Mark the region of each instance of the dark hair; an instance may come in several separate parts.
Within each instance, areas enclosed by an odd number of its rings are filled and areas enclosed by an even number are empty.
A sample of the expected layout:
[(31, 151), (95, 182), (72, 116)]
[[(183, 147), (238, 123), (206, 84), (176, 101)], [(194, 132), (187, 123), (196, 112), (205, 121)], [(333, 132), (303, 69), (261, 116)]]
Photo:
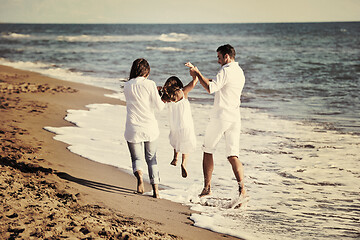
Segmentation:
[(161, 97), (161, 99), (165, 102), (169, 102), (173, 99), (171, 99), (169, 95), (168, 97), (168, 94), (164, 92), (162, 92)]
[(131, 68), (129, 79), (132, 79), (140, 76), (144, 77), (148, 77), (150, 73), (150, 66), (148, 62), (143, 58), (139, 58), (134, 61)]
[(164, 96), (172, 101), (175, 101), (175, 96), (177, 91), (183, 88), (183, 84), (179, 78), (175, 76), (171, 76), (173, 77), (168, 78), (164, 85), (163, 90), (163, 94), (167, 96)]
[(224, 57), (227, 53), (231, 59), (235, 59), (235, 57), (236, 53), (234, 48), (229, 44), (225, 44), (227, 45), (223, 45), (219, 47), (218, 46), (217, 52), (220, 52)]

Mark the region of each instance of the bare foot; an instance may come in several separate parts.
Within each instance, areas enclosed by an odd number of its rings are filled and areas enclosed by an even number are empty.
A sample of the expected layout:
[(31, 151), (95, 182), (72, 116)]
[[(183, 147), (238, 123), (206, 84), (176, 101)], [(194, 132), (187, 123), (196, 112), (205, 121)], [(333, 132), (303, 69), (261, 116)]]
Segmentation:
[(143, 181), (139, 182), (138, 181), (137, 189), (137, 193), (142, 194), (144, 193), (144, 186)]
[(206, 196), (211, 195), (211, 191), (210, 187), (204, 187), (202, 191), (199, 196), (200, 197), (202, 197)]
[(238, 182), (239, 192), (239, 201), (238, 199), (239, 203), (233, 207), (235, 208), (233, 209), (237, 209), (242, 207), (244, 203), (246, 206), (246, 201), (247, 197), (245, 187), (244, 189), (244, 184), (242, 182)]
[(188, 176), (187, 170), (186, 169), (184, 165), (182, 163), (181, 165), (182, 177), (185, 178)]
[(246, 196), (246, 192), (243, 182), (238, 182), (239, 192), (239, 196), (247, 197)]
[(144, 185), (142, 176), (142, 172), (140, 171), (138, 171), (133, 174), (136, 176), (137, 180), (137, 193), (142, 194), (144, 193)]
[(177, 159), (173, 159), (171, 163), (170, 164), (174, 166), (178, 165), (177, 164)]

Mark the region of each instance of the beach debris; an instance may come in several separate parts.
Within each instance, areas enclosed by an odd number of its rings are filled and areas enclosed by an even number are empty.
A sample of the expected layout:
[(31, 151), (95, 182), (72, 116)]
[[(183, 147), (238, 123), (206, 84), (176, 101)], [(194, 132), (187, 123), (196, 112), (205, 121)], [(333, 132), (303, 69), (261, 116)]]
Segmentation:
[(74, 93), (79, 91), (70, 87), (62, 86), (51, 86), (47, 84), (36, 84), (27, 82), (27, 83), (23, 82), (19, 83), (14, 83), (0, 82), (0, 93), (12, 94), (13, 93), (34, 93), (39, 92), (66, 93)]
[(18, 217), (18, 214), (16, 213), (14, 213), (10, 215), (7, 215), (8, 218), (14, 218)]

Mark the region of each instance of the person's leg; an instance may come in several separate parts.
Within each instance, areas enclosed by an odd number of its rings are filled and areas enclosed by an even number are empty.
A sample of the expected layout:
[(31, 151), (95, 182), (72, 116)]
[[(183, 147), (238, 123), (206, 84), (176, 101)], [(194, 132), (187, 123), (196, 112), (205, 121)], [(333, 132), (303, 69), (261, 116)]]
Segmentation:
[(203, 167), (204, 183), (204, 187), (200, 195), (200, 197), (204, 196), (212, 194), (211, 193), (211, 180), (214, 167), (213, 156), (213, 154), (204, 152), (203, 157)]
[(152, 141), (154, 142), (145, 142), (144, 147), (145, 145), (145, 157), (148, 167), (148, 172), (150, 180), (151, 185), (152, 183), (153, 191), (153, 197), (155, 198), (159, 198), (158, 185), (159, 181), (160, 183), (159, 173), (156, 156), (157, 146), (157, 141)]
[(188, 154), (182, 154), (182, 162), (181, 166), (182, 176), (184, 178), (186, 178), (188, 174), (186, 169), (186, 165), (188, 156)]
[(144, 187), (143, 178), (143, 174), (141, 170), (139, 170), (134, 173), (134, 174), (137, 179), (137, 193), (142, 194), (144, 193)]
[(239, 186), (239, 194), (246, 195), (246, 191), (244, 187), (244, 181), (243, 183), (244, 175), (243, 166), (237, 156), (229, 156), (228, 159), (232, 167), (232, 169), (233, 171)]
[(233, 172), (238, 183), (239, 189), (239, 194), (241, 194), (245, 195), (246, 193), (244, 186), (244, 174), (243, 165), (240, 161), (238, 157), (239, 153), (240, 135), (240, 132), (241, 126), (240, 122), (236, 122), (231, 125), (231, 126), (225, 133), (226, 148), (226, 152), (228, 157), (228, 161), (229, 161), (232, 167)]
[(204, 187), (202, 191), (199, 196), (201, 197), (211, 194), (211, 180), (214, 167), (213, 157), (213, 153), (215, 152), (217, 145), (223, 135), (224, 131), (227, 126), (227, 124), (217, 119), (211, 119), (207, 127), (204, 138), (203, 151), (203, 165), (204, 183)]
[(177, 164), (178, 153), (174, 148), (174, 153), (172, 162), (169, 164), (176, 166)]
[(133, 143), (127, 142), (131, 157), (132, 162), (132, 166), (133, 172), (135, 176), (137, 179), (137, 192), (141, 194), (144, 192), (143, 175), (142, 168), (144, 155), (143, 150), (143, 143)]
[(159, 198), (159, 195), (158, 184), (152, 184), (153, 192), (153, 198)]

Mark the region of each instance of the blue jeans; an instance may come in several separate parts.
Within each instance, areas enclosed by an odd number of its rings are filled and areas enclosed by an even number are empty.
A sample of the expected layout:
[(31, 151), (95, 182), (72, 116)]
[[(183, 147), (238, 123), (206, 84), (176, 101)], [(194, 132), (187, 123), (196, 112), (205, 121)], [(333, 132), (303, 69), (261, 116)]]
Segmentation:
[(127, 142), (131, 157), (133, 173), (134, 173), (139, 170), (143, 172), (144, 159), (144, 157), (148, 167), (148, 174), (150, 179), (150, 183), (153, 184), (158, 184), (160, 181), (159, 173), (156, 156), (157, 146), (157, 141), (153, 141), (151, 142), (145, 142), (135, 143)]

